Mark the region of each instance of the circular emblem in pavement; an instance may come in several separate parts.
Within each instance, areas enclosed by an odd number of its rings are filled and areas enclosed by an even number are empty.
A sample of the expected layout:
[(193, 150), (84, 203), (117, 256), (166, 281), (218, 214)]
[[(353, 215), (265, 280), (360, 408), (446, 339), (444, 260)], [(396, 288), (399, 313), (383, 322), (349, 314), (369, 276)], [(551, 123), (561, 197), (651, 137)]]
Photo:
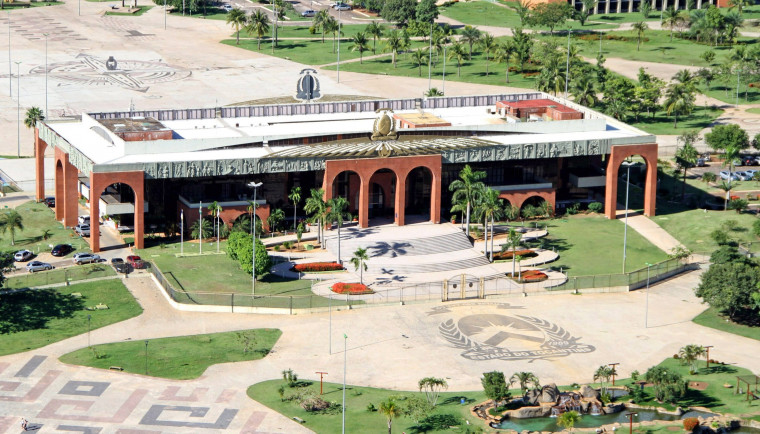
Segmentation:
[(464, 349), (460, 356), (472, 360), (489, 360), (493, 359), (510, 360), (525, 360), (548, 359), (568, 356), (574, 353), (587, 353), (595, 351), (595, 347), (579, 342), (580, 337), (573, 337), (568, 331), (556, 324), (534, 317), (518, 315), (488, 314), (475, 314), (462, 317), (457, 321), (449, 319), (440, 323), (439, 330), (443, 338), (457, 348)]

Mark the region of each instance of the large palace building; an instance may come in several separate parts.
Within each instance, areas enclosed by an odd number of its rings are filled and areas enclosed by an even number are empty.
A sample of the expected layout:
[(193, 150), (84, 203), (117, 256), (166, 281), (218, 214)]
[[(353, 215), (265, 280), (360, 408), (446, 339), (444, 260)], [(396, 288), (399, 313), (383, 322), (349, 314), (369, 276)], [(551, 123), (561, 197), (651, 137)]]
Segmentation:
[[(326, 198), (345, 196), (361, 227), (390, 222), (400, 225), (414, 221), (438, 222), (449, 217), (452, 193), (447, 188), (466, 164), (487, 173), (485, 184), (498, 191), (505, 202), (517, 207), (548, 201), (555, 208), (578, 202), (604, 201), (606, 216), (615, 219), (619, 169), (623, 161), (636, 154), (646, 161), (644, 213), (651, 216), (655, 211), (657, 148), (655, 137), (587, 108), (540, 92), (514, 94), (333, 102), (83, 114), (81, 119), (40, 122), (36, 141), (37, 199), (44, 199), (44, 156), (47, 146), (54, 147), (56, 217), (69, 227), (77, 224), (79, 198), (85, 199), (93, 222), (106, 217), (134, 230), (136, 247), (141, 248), (146, 227), (158, 229), (179, 222), (181, 212), (186, 225), (209, 213), (209, 205), (216, 201), (222, 208), (221, 218), (229, 225), (248, 213), (254, 192), (247, 184), (262, 182), (257, 191), (258, 215), (264, 222), (273, 209), (285, 209), (287, 216), (293, 216), (293, 206), (287, 194), (298, 185), (305, 199), (313, 188), (324, 188)], [(93, 230), (90, 240), (93, 252), (101, 249), (98, 231)], [(303, 218), (303, 199), (297, 213)]]

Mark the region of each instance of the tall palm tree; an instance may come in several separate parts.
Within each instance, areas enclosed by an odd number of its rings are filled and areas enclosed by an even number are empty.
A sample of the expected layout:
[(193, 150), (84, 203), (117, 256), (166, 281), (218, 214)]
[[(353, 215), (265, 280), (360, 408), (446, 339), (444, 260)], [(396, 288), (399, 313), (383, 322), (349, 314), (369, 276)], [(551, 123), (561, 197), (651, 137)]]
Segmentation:
[(459, 41), (455, 41), (450, 47), (448, 52), (449, 52), (448, 56), (456, 61), (457, 65), (458, 72), (458, 76), (461, 76), (461, 64), (463, 63), (466, 52), (466, 48)]
[(361, 32), (357, 32), (352, 39), (351, 51), (359, 51), (360, 55), (360, 64), (364, 63), (363, 62), (363, 52), (369, 50), (368, 41), (365, 33)]
[(638, 21), (640, 22), (636, 22), (632, 25), (632, 29), (636, 31), (637, 33), (637, 51), (641, 50), (640, 49), (640, 46), (643, 36), (645, 32), (649, 28), (646, 22), (644, 21)]
[(11, 209), (4, 213), (4, 214), (0, 220), (0, 226), (3, 234), (9, 231), (12, 246), (15, 245), (15, 237), (17, 229), (21, 231), (24, 231), (23, 218), (20, 213), (13, 209)]
[(36, 127), (37, 122), (45, 120), (45, 116), (42, 110), (38, 107), (32, 107), (27, 110), (25, 119), (24, 120), (24, 124), (27, 128), (31, 129)]
[(294, 233), (296, 230), (297, 210), (298, 204), (301, 199), (301, 188), (295, 185), (291, 190), (291, 191), (288, 197), (293, 203), (294, 207), (294, 220), (293, 227)]
[(337, 261), (338, 263), (342, 264), (341, 251), (341, 228), (344, 222), (344, 218), (350, 219), (351, 217), (347, 210), (349, 205), (348, 201), (345, 197), (338, 196), (327, 201), (326, 205), (328, 209), (326, 216), (326, 221), (331, 222), (335, 221), (337, 223), (338, 233), (338, 238)]
[(469, 45), (469, 51), (468, 60), (472, 60), (472, 53), (474, 44), (478, 43), (482, 36), (481, 32), (477, 28), (467, 25), (462, 31), (461, 36), (461, 40)]
[(586, 74), (579, 74), (571, 83), (570, 93), (577, 103), (592, 107), (597, 103), (596, 89), (594, 87), (594, 81)]
[(680, 12), (670, 5), (665, 11), (663, 15), (663, 19), (662, 26), (669, 27), (670, 31), (670, 40), (672, 43), (673, 37), (673, 28), (680, 24), (681, 17)]
[(253, 215), (257, 207), (257, 204), (253, 201), (248, 199), (247, 204), (248, 202), (247, 210), (249, 214), (250, 224), (250, 230), (251, 236), (253, 235), (254, 225), (253, 226), (254, 220)]
[(665, 91), (663, 105), (666, 111), (667, 115), (674, 115), (674, 128), (677, 128), (678, 114), (687, 114), (691, 112), (694, 106), (695, 96), (689, 85), (681, 83), (670, 83)]
[(502, 251), (512, 249), (512, 277), (514, 278), (516, 270), (516, 250), (519, 246), (522, 239), (522, 234), (510, 228), (507, 237), (506, 242), (502, 246)]
[(379, 406), (379, 412), (386, 417), (388, 429), (388, 434), (392, 434), (392, 425), (393, 419), (401, 414), (401, 409), (390, 396), (387, 400), (381, 402)]
[(428, 59), (428, 55), (422, 50), (421, 49), (419, 50), (415, 50), (412, 54), (412, 60), (418, 67), (418, 76), (421, 76), (421, 66), (426, 63)]
[(516, 372), (510, 377), (509, 381), (510, 385), (514, 383), (518, 383), (521, 390), (523, 396), (527, 393), (529, 384), (536, 388), (540, 387), (539, 381), (537, 376), (531, 372)]
[(354, 253), (350, 261), (356, 270), (360, 271), (360, 283), (363, 284), (363, 271), (367, 271), (368, 267), (366, 263), (369, 259), (366, 248), (359, 247)]
[(396, 59), (398, 51), (402, 49), (403, 45), (403, 41), (401, 35), (397, 30), (394, 30), (389, 33), (385, 43), (385, 52), (392, 52), (392, 62), (395, 69), (396, 67)]
[[(502, 218), (503, 214), (503, 200), (499, 198), (499, 193), (497, 190), (490, 188), (486, 188), (482, 196), (479, 206), (481, 213), (485, 223), (484, 226), (486, 228), (485, 237), (485, 253), (489, 260), (493, 262), (494, 223), (494, 220)], [(489, 252), (488, 243), (488, 223), (490, 219), (491, 246)]]
[(272, 211), (267, 219), (267, 222), (269, 226), (269, 231), (273, 233), (276, 232), (279, 225), (284, 219), (285, 215), (283, 210), (278, 208)]
[(325, 35), (326, 31), (325, 27), (325, 23), (331, 18), (332, 18), (329, 14), (329, 10), (325, 9), (322, 9), (315, 15), (312, 21), (312, 25), (315, 30), (321, 30), (322, 36), (322, 43), (324, 43)]
[(452, 204), (456, 205), (460, 201), (466, 201), (466, 233), (469, 237), (470, 214), (475, 202), (479, 199), (484, 188), (484, 184), (481, 180), (486, 177), (486, 171), (474, 171), (468, 163), (459, 173), (459, 179), (453, 181), (449, 186), (449, 190), (453, 192), (452, 199)]
[(235, 28), (236, 32), (236, 44), (239, 45), (239, 41), (240, 27), (246, 25), (247, 19), (245, 12), (242, 9), (234, 8), (230, 11), (229, 11), (226, 17), (226, 23), (231, 25)]
[(245, 28), (248, 33), (254, 33), (257, 37), (257, 49), (261, 51), (261, 38), (270, 31), (270, 21), (267, 15), (258, 9), (252, 13)]
[(365, 29), (365, 33), (373, 38), (373, 44), (372, 51), (374, 55), (376, 52), (376, 41), (384, 35), (385, 27), (377, 21), (374, 21), (367, 25)]
[(336, 50), (336, 36), (339, 37), (343, 35), (343, 32), (341, 31), (341, 27), (338, 22), (334, 17), (330, 16), (323, 25), (325, 32), (332, 35), (333, 42), (332, 51), (334, 54)]
[(327, 205), (324, 199), (325, 191), (321, 189), (311, 189), (310, 193), (310, 197), (307, 198), (305, 202), (304, 211), (312, 215), (312, 222), (316, 221), (318, 224), (318, 239), (321, 245), (323, 242), (323, 217), (327, 209)]
[(689, 369), (691, 374), (695, 374), (697, 372), (697, 368), (696, 364), (699, 358), (705, 356), (706, 352), (705, 348), (699, 345), (691, 344), (683, 347), (679, 350), (678, 354), (680, 358), (684, 363), (689, 365)]
[(478, 43), (481, 49), (485, 52), (486, 60), (486, 77), (489, 73), (489, 69), (490, 53), (497, 48), (497, 43), (492, 35), (488, 33), (484, 32), (480, 38)]
[(606, 393), (606, 383), (610, 378), (613, 374), (613, 368), (607, 365), (602, 365), (595, 371), (593, 379), (595, 382), (599, 381), (601, 388), (602, 394)]
[(509, 40), (503, 43), (498, 45), (495, 52), (495, 56), (494, 60), (498, 63), (504, 63), (505, 67), (506, 83), (509, 83), (509, 78), (510, 60), (515, 52), (514, 46)]

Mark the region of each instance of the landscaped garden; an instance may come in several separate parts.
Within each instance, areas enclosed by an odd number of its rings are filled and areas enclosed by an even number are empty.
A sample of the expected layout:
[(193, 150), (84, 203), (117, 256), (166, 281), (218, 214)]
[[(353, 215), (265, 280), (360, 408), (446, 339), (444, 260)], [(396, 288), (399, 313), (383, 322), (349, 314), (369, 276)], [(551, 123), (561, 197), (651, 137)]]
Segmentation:
[(281, 335), (281, 331), (277, 329), (257, 329), (230, 332), (130, 341), (96, 345), (86, 347), (60, 357), (61, 362), (104, 369), (116, 366), (127, 372), (171, 379), (186, 380), (200, 377), (208, 367), (215, 364), (248, 361), (261, 359), (269, 353)]
[(3, 284), (3, 288), (24, 288), (41, 286), (88, 279), (107, 277), (116, 275), (114, 268), (107, 264), (103, 263), (87, 264), (80, 266), (66, 268), (12, 276), (7, 278)]
[(751, 314), (746, 318), (751, 325), (741, 324), (729, 321), (725, 316), (720, 314), (718, 310), (714, 308), (709, 308), (693, 319), (693, 322), (703, 326), (742, 336), (752, 339), (760, 340), (760, 317)]
[(3, 343), (0, 347), (0, 355), (12, 354), (42, 347), (64, 339), (86, 333), (89, 328), (94, 330), (139, 315), (143, 310), (119, 279), (75, 284), (53, 289), (27, 290), (0, 295), (0, 339)]
[[(0, 214), (9, 212), (16, 211), (21, 218), (24, 229), (15, 228), (11, 233), (0, 238), (0, 250), (5, 251), (11, 250), (15, 251), (24, 249), (31, 250), (34, 254), (50, 250), (52, 246), (58, 244), (71, 244), (75, 250), (66, 257), (72, 256), (77, 252), (90, 252), (88, 243), (71, 230), (66, 228), (59, 222), (55, 220), (54, 211), (42, 203), (30, 201), (10, 210), (3, 210)], [(12, 239), (15, 245), (11, 245)]]

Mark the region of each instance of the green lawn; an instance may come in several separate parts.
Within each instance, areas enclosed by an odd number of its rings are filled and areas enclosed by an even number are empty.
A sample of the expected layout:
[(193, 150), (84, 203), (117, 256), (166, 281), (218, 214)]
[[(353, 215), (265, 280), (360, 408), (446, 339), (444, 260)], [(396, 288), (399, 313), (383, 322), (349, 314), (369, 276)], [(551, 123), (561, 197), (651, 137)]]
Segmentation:
[(27, 6), (32, 7), (37, 7), (52, 6), (64, 4), (64, 2), (60, 1), (36, 1), (32, 2), (5, 3), (2, 11), (7, 11), (21, 9), (26, 9)]
[(693, 252), (709, 253), (717, 249), (717, 245), (710, 236), (711, 232), (720, 228), (727, 220), (734, 220), (738, 223), (738, 227), (728, 233), (731, 237), (741, 242), (756, 241), (756, 237), (752, 233), (752, 224), (757, 218), (749, 214), (738, 214), (733, 211), (717, 211), (697, 209), (693, 210), (679, 210), (675, 212), (669, 212), (658, 204), (658, 215), (650, 218)]
[[(736, 76), (723, 81), (719, 81), (712, 82), (709, 89), (703, 84), (699, 87), (700, 91), (706, 95), (732, 105), (737, 103), (736, 82)], [(740, 105), (745, 104), (751, 104), (760, 102), (760, 88), (755, 87), (749, 88), (746, 77), (743, 77), (739, 84), (739, 89), (738, 102)]]
[(693, 319), (693, 322), (703, 326), (738, 335), (746, 337), (751, 339), (760, 340), (760, 327), (753, 327), (731, 322), (719, 314), (719, 312), (712, 308), (709, 308)]
[(615, 24), (630, 23), (644, 21), (660, 21), (660, 11), (653, 11), (650, 15), (650, 17), (645, 19), (641, 13), (637, 12), (628, 13), (628, 12), (604, 14), (602, 8), (599, 14), (595, 15), (591, 15), (588, 19), (588, 21), (598, 21), (611, 24)]
[(110, 266), (104, 263), (90, 264), (62, 269), (56, 269), (10, 277), (2, 284), (6, 288), (21, 288), (41, 286), (65, 282), (81, 280), (112, 276), (116, 275), (115, 270)]
[[(77, 252), (89, 252), (89, 246), (86, 241), (76, 235), (74, 231), (64, 228), (62, 224), (55, 220), (54, 211), (44, 204), (31, 201), (18, 206), (16, 210), (22, 216), (25, 229), (21, 231), (16, 230), (15, 241), (15, 246), (11, 246), (8, 232), (0, 238), (0, 250), (18, 250), (27, 249), (35, 253), (43, 251), (50, 251), (51, 245), (71, 243), (76, 250), (66, 257), (70, 257)], [(48, 238), (44, 239), (44, 230), (49, 230)]]
[(760, 108), (749, 108), (745, 110), (747, 113), (756, 114), (760, 115)]
[(679, 117), (677, 127), (674, 127), (674, 118), (661, 111), (656, 113), (653, 120), (644, 113), (641, 116), (639, 121), (635, 122), (633, 118), (627, 119), (628, 124), (652, 134), (659, 135), (678, 135), (688, 130), (698, 129), (700, 130), (708, 126), (724, 112), (720, 109), (706, 108), (698, 105), (694, 110), (692, 114), (684, 117)]
[[(625, 226), (621, 220), (609, 220), (602, 215), (588, 214), (554, 219), (547, 221), (549, 234), (542, 242), (544, 248), (556, 249), (560, 256), (558, 260), (550, 264), (553, 269), (566, 271), (571, 277), (620, 273), (622, 269), (623, 238)], [(633, 230), (628, 230), (627, 239), (627, 272), (644, 267), (647, 262), (654, 263), (667, 259), (667, 255)], [(606, 252), (602, 256), (599, 252)]]
[[(64, 339), (86, 333), (88, 329), (87, 315), (91, 315), (90, 325), (93, 330), (134, 317), (141, 313), (142, 309), (119, 279), (96, 282), (84, 283), (53, 289), (23, 291), (11, 294), (0, 295), (0, 335), (3, 343), (0, 347), (0, 356), (36, 349)], [(86, 310), (100, 304), (105, 304), (110, 308), (103, 310)], [(74, 296), (73, 293), (80, 293), (81, 297)]]
[[(473, 2), (458, 2), (451, 5), (439, 8), (440, 14), (466, 24), (474, 26), (487, 26), (506, 27), (510, 28), (521, 27), (519, 16), (511, 9), (497, 5), (489, 1), (475, 1)], [(582, 27), (579, 22), (570, 20), (564, 24), (555, 28), (555, 31), (568, 28), (589, 30), (598, 29), (612, 29), (618, 26), (603, 23), (588, 23)], [(549, 27), (535, 27), (535, 29), (542, 30), (549, 30)], [(528, 26), (521, 26), (527, 29)]]
[(111, 366), (121, 366), (126, 372), (149, 375), (155, 377), (182, 380), (199, 378), (209, 366), (217, 364), (255, 360), (261, 359), (268, 354), (281, 335), (281, 331), (277, 329), (256, 329), (242, 331), (142, 340), (95, 345), (91, 348), (86, 347), (62, 356), (58, 359), (65, 363), (88, 366), (107, 370)]
[(140, 10), (136, 12), (132, 13), (122, 12), (116, 12), (108, 11), (107, 10), (106, 15), (111, 16), (139, 16), (143, 14), (154, 7), (155, 6), (139, 6)]
[[(286, 384), (281, 380), (271, 380), (249, 386), (247, 393), (249, 397), (278, 412), (288, 418), (299, 417), (305, 421), (303, 426), (317, 433), (333, 433), (340, 432), (342, 419), (340, 408), (342, 400), (342, 384), (327, 382), (323, 384), (324, 394), (321, 398), (336, 405), (337, 411), (326, 411), (318, 414), (307, 412), (294, 401), (281, 400), (277, 390), (281, 385)], [(446, 431), (447, 432), (464, 432), (468, 428), (484, 426), (482, 421), (470, 415), (469, 410), (474, 404), (487, 400), (481, 390), (473, 392), (441, 392), (434, 414), (418, 423), (406, 416), (401, 415), (393, 420), (393, 432), (409, 432), (413, 433)], [(377, 411), (368, 411), (367, 408), (370, 403), (376, 408), (387, 398), (393, 396), (398, 405), (403, 408), (407, 397), (425, 395), (417, 391), (399, 391), (347, 385), (346, 390), (346, 432), (386, 434), (388, 430), (385, 417)], [(301, 381), (306, 387), (319, 393), (319, 381)], [(285, 387), (285, 398), (293, 394), (296, 389)], [(314, 377), (311, 373), (296, 373), (309, 377)], [(461, 398), (465, 399), (465, 405), (460, 404)], [(465, 420), (469, 420), (470, 426), (466, 424)]]

